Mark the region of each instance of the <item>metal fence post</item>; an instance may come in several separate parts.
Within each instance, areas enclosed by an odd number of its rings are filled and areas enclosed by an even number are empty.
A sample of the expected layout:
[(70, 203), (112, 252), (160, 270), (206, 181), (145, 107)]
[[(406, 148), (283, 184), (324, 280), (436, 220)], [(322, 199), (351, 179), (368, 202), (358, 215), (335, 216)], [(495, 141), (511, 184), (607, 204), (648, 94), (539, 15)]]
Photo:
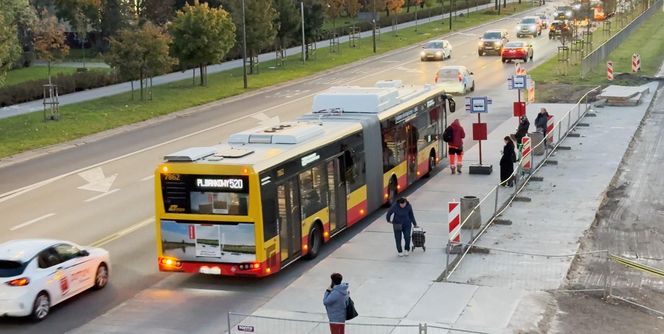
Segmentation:
[(449, 271), (450, 260), (451, 244), (448, 236), (446, 251), (446, 266), (445, 270), (448, 271)]
[(604, 296), (605, 300), (611, 297), (612, 296), (612, 292), (611, 271), (611, 263), (609, 250), (606, 250), (607, 274), (606, 272), (606, 276), (605, 279)]
[(571, 131), (571, 111), (570, 114), (567, 115), (570, 116), (569, 118), (568, 116), (568, 126), (566, 130), (566, 133), (569, 133)]
[(230, 312), (227, 312), (227, 324), (228, 332), (226, 333), (231, 334), (231, 329)]
[(496, 192), (495, 196), (494, 211), (492, 217), (494, 217), (497, 213), (498, 205), (499, 189), (501, 185), (500, 183), (497, 187), (496, 185)]
[(425, 322), (424, 324), (420, 323), (419, 326), (419, 334), (427, 334), (427, 325)]

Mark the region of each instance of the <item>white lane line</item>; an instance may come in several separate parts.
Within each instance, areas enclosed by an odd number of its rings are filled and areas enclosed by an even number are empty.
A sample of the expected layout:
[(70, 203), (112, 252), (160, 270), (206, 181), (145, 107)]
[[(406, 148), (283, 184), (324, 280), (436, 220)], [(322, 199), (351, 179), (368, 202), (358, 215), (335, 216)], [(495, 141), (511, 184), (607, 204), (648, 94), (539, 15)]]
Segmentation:
[[(185, 135), (169, 140), (132, 152), (63, 174), (26, 186), (0, 194), (0, 203), (4, 202), (8, 200), (71, 175), (77, 174), (83, 171), (123, 159), (188, 138), (243, 120), (264, 112), (285, 106), (292, 103), (297, 102), (315, 95), (317, 92), (309, 94), (254, 113), (243, 116)], [(514, 17), (527, 14), (532, 11), (526, 11), (511, 15), (511, 16), (494, 21), (488, 22), (474, 27), (470, 27), (462, 31), (441, 35), (449, 38), (476, 29), (480, 29), (484, 26), (501, 22), (506, 21)], [(401, 62), (396, 65), (377, 72), (373, 72), (372, 76), (390, 71), (397, 67), (416, 62), (410, 59), (409, 61)], [(406, 53), (419, 48), (419, 44), (409, 47), (407, 47), (392, 54), (388, 53), (380, 56), (388, 57), (402, 53)], [(360, 77), (347, 82), (353, 82), (366, 79), (366, 77)], [(463, 41), (455, 45), (461, 45), (469, 43), (469, 41)]]
[(37, 218), (36, 218), (18, 225), (14, 226), (9, 229), (10, 231), (14, 231), (18, 229), (22, 228), (37, 222), (51, 217), (55, 215), (55, 213), (50, 213)]
[(145, 181), (152, 180), (154, 178), (154, 174), (152, 175), (150, 175), (145, 177), (139, 180), (141, 181)]
[(120, 231), (98, 240), (90, 244), (90, 246), (95, 247), (100, 247), (113, 241), (121, 237), (131, 233), (154, 222), (154, 218), (149, 218), (138, 223), (128, 227)]
[(95, 200), (106, 196), (116, 192), (120, 190), (121, 189), (117, 188), (112, 190), (101, 194), (90, 198), (85, 200), (85, 202), (90, 202)]

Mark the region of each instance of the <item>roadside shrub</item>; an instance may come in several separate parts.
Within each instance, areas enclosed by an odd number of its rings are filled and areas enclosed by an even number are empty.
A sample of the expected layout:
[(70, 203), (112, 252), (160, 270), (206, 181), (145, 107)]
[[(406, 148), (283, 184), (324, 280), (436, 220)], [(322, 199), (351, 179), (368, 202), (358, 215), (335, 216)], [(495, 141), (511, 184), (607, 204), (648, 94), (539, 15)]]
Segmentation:
[[(63, 74), (52, 77), (53, 83), (58, 86), (59, 95), (61, 95), (115, 84), (120, 82), (115, 74), (99, 71), (92, 70), (90, 71), (82, 72), (66, 75)], [(39, 100), (43, 98), (43, 86), (49, 82), (47, 78), (42, 80), (37, 80), (29, 81), (6, 87), (0, 88), (0, 107), (3, 107), (30, 101)]]

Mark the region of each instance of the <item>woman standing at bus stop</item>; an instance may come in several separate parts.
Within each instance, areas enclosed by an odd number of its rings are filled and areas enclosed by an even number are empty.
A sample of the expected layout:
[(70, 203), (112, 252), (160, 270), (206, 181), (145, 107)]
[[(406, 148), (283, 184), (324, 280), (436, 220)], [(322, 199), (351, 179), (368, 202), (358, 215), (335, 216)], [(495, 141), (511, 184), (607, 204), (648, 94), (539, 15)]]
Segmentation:
[(346, 306), (349, 298), (348, 283), (342, 283), (343, 278), (341, 274), (337, 273), (333, 273), (331, 276), (331, 283), (324, 293), (323, 303), (325, 307), (329, 322), (330, 330), (331, 334), (345, 334)]

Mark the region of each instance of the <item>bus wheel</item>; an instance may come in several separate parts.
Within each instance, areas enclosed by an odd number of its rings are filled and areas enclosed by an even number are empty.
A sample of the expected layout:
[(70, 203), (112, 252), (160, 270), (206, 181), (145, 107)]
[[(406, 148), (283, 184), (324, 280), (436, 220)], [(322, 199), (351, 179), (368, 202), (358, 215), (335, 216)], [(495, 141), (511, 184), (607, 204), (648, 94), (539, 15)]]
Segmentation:
[(428, 163), (428, 170), (426, 175), (424, 176), (430, 177), (433, 170), (435, 169), (436, 163), (435, 153), (432, 152), (430, 155)]
[(323, 241), (322, 238), (322, 228), (320, 224), (316, 223), (310, 232), (308, 240), (308, 246), (309, 250), (305, 257), (307, 259), (311, 259), (316, 258), (320, 250)]
[(396, 179), (392, 178), (388, 186), (388, 200), (387, 205), (390, 206), (397, 201), (397, 190)]

